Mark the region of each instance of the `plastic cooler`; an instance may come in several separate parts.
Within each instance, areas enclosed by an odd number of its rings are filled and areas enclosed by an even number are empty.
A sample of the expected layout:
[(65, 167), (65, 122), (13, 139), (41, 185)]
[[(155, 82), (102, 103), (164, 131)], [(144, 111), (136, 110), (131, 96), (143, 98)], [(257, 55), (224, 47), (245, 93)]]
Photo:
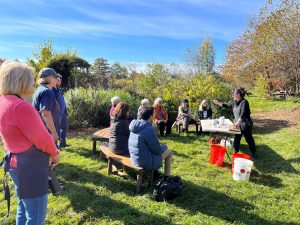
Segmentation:
[(212, 144), (211, 146), (210, 144), (210, 156), (209, 163), (213, 165), (215, 164), (220, 167), (223, 165), (224, 161), (224, 156), (226, 152), (226, 147), (220, 145), (216, 145)]
[(234, 170), (234, 160), (237, 158), (242, 158), (246, 159), (251, 160), (251, 159), (250, 155), (245, 154), (241, 153), (236, 153), (232, 154), (232, 174)]

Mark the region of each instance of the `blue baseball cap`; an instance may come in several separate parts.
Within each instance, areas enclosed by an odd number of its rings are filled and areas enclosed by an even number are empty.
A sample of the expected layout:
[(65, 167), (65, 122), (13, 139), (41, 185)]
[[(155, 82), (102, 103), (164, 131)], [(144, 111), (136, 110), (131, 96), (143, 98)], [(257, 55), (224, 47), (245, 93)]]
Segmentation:
[(54, 69), (50, 68), (46, 68), (48, 67), (41, 69), (39, 73), (39, 77), (42, 78), (44, 78), (48, 76), (58, 76), (58, 75)]

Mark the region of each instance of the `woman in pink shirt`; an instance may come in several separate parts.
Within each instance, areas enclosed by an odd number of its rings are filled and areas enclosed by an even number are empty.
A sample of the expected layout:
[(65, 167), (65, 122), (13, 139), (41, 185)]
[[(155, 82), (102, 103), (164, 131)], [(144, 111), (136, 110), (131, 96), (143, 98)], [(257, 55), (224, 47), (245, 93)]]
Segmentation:
[(32, 74), (33, 69), (18, 62), (8, 62), (3, 63), (0, 67), (0, 135), (5, 147), (6, 151), (10, 156), (10, 162), (7, 162), (9, 166), (9, 173), (14, 183), (18, 201), (16, 224), (44, 224), (47, 212), (48, 194), (48, 172), (49, 164), (56, 165), (59, 161), (59, 153), (52, 137), (45, 127), (38, 113), (32, 105), (24, 100), (32, 95), (34, 91)]
[(111, 103), (112, 105), (110, 109), (109, 116), (110, 114), (110, 118), (112, 121), (113, 117), (113, 113), (115, 108), (120, 101), (121, 103), (121, 99), (117, 96), (113, 96), (115, 97), (111, 98)]

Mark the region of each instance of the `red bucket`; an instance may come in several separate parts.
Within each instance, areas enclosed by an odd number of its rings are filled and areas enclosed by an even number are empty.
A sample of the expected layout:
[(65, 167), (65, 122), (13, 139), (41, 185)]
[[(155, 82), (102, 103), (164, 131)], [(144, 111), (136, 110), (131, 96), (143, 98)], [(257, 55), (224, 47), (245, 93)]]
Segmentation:
[(242, 158), (246, 159), (251, 160), (251, 159), (250, 155), (245, 154), (241, 153), (235, 153), (233, 154), (232, 155), (232, 173), (234, 170), (234, 159), (237, 158)]
[(224, 156), (226, 152), (226, 148), (224, 146), (216, 145), (210, 145), (210, 158), (209, 163), (213, 165), (215, 164), (220, 167), (223, 165), (224, 161)]

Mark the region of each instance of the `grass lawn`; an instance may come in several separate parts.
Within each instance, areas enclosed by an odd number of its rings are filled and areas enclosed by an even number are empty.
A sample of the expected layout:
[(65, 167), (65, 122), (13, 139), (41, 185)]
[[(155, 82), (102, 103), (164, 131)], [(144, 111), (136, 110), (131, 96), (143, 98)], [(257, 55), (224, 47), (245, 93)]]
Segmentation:
[[(160, 140), (174, 150), (173, 175), (179, 175), (183, 179), (184, 189), (182, 194), (171, 202), (156, 202), (151, 199), (152, 188), (147, 188), (142, 195), (135, 195), (135, 182), (116, 176), (107, 176), (107, 163), (100, 160), (98, 155), (91, 155), (92, 144), (90, 135), (85, 137), (77, 137), (68, 141), (72, 145), (62, 151), (61, 162), (57, 169), (60, 180), (65, 183), (67, 190), (63, 195), (54, 198), (50, 193), (47, 220), (47, 224), (133, 224), (137, 225), (148, 224), (244, 224), (300, 224), (300, 193), (299, 189), (300, 179), (300, 129), (291, 127), (268, 132), (266, 130), (254, 129), (254, 135), (258, 150), (258, 159), (254, 161), (255, 165), (250, 178), (250, 182), (237, 182), (232, 180), (228, 158), (224, 158), (227, 163), (224, 167), (209, 166), (207, 157), (209, 150), (209, 146), (207, 142), (208, 135), (198, 137), (192, 133), (187, 137), (175, 134)], [(12, 210), (10, 218), (6, 218), (6, 203), (3, 199), (3, 192), (0, 193), (0, 224), (12, 224), (15, 222), (16, 200), (12, 186)], [(242, 152), (249, 153), (243, 139)], [(281, 103), (277, 101), (271, 103), (263, 99), (268, 106)], [(297, 103), (289, 103), (291, 108), (296, 107)], [(250, 99), (254, 107), (256, 108), (254, 99)]]
[(253, 96), (251, 97), (247, 97), (248, 100), (251, 107), (251, 110), (253, 113), (258, 112), (268, 112), (274, 110), (283, 109), (287, 109), (295, 107), (300, 105), (300, 100), (299, 98), (289, 97), (288, 98), (284, 100), (276, 99), (271, 99), (267, 100), (259, 97)]

